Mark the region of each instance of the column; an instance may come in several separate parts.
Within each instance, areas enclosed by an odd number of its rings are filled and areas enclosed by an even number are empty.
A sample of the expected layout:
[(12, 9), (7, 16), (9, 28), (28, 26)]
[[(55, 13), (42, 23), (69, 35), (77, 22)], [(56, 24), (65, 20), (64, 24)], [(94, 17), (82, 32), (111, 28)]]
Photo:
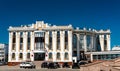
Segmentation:
[(61, 61), (64, 61), (64, 53), (65, 41), (65, 31), (60, 31), (60, 42), (61, 54)]
[(35, 42), (34, 32), (31, 32), (31, 37), (30, 35), (31, 39), (31, 54), (30, 52), (31, 61), (34, 61), (34, 42), (35, 44), (34, 40)]
[(69, 54), (69, 61), (72, 61), (72, 31), (70, 29), (68, 32), (68, 42)]
[(87, 41), (86, 36), (88, 35), (84, 34), (84, 51), (87, 52)]
[(108, 34), (107, 36), (106, 34), (107, 42), (107, 50), (110, 51), (110, 34)]
[(93, 54), (91, 52), (90, 57), (90, 61), (93, 62)]
[(13, 39), (12, 41), (13, 37), (13, 32), (9, 32), (9, 50), (8, 50), (9, 52), (8, 59), (9, 57), (8, 62), (10, 62), (12, 58), (12, 49)]
[(77, 60), (80, 60), (80, 35), (79, 34), (75, 34), (77, 35)]
[(94, 46), (93, 42), (94, 44), (93, 35), (91, 35), (91, 44), (90, 42), (91, 46), (91, 50), (89, 51), (93, 51), (94, 47), (93, 44)]
[(97, 50), (96, 45), (96, 35), (93, 35), (93, 49), (96, 51)]
[(16, 61), (19, 61), (19, 53), (20, 41), (20, 32), (16, 32)]
[(45, 59), (47, 62), (48, 59), (48, 57), (49, 53), (48, 55), (49, 45), (49, 32), (47, 30), (45, 33)]
[(27, 40), (28, 36), (27, 38), (27, 32), (23, 32), (23, 60), (25, 61), (26, 60), (27, 52)]
[(104, 35), (99, 35), (100, 42), (101, 50), (102, 51), (104, 51)]
[(56, 61), (56, 50), (57, 44), (56, 46), (57, 40), (57, 31), (53, 31), (52, 34), (52, 41), (53, 53), (53, 61)]

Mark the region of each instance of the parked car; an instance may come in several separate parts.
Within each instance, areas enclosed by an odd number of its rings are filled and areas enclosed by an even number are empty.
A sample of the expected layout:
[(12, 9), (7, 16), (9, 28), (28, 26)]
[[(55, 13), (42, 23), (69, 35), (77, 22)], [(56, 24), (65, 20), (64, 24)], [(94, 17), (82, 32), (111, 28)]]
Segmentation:
[(25, 62), (21, 62), (20, 64), (20, 68), (24, 68), (25, 64)]
[(70, 67), (66, 61), (65, 63), (63, 63), (62, 67), (65, 68), (70, 68)]
[(48, 69), (56, 69), (57, 67), (57, 65), (55, 63), (51, 62), (48, 64)]
[(50, 64), (48, 62), (44, 62), (41, 64), (41, 68), (48, 68), (48, 64)]
[(60, 64), (59, 66), (58, 62), (54, 62), (55, 66), (58, 68), (60, 68)]
[(32, 62), (23, 62), (20, 64), (20, 68), (26, 68), (24, 69), (29, 68), (36, 68), (36, 65)]
[(72, 68), (73, 69), (79, 69), (80, 67), (78, 63), (73, 63)]
[(84, 61), (80, 61), (79, 64), (80, 65), (84, 65), (88, 63)]
[(0, 66), (3, 65), (5, 64), (2, 62), (0, 62)]

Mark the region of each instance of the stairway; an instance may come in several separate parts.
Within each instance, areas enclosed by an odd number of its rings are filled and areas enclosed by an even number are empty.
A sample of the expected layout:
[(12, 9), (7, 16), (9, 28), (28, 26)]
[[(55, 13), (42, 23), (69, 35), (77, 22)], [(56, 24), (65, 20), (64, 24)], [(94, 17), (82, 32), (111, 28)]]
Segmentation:
[(41, 64), (45, 61), (34, 61), (32, 62), (36, 65), (36, 69), (41, 68)]

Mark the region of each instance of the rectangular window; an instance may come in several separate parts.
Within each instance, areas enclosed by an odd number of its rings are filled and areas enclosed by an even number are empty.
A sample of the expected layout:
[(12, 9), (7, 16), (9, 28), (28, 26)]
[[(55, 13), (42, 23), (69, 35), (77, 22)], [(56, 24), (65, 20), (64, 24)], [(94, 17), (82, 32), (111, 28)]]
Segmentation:
[(20, 50), (24, 49), (23, 48), (23, 43), (20, 43)]
[(30, 59), (30, 53), (27, 53), (27, 59)]
[(12, 45), (12, 50), (15, 50), (16, 44), (14, 42)]
[(21, 52), (19, 58), (22, 59), (23, 58), (23, 54)]

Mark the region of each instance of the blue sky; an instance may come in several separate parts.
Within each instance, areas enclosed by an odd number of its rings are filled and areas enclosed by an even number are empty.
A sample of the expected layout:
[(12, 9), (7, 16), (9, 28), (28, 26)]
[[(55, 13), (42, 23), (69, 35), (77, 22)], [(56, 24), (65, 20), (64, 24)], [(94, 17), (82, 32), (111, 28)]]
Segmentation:
[(111, 47), (113, 47), (115, 45), (120, 45), (120, 34), (119, 30), (120, 24), (120, 1), (118, 0), (0, 0), (0, 37), (0, 43), (8, 43), (8, 32), (7, 30), (9, 26), (16, 26), (25, 25), (33, 23), (38, 20), (42, 21), (42, 20), (46, 22), (47, 23), (58, 25), (66, 25), (71, 24), (75, 27), (77, 27), (84, 28), (82, 27), (97, 29), (97, 30), (104, 29), (110, 29), (111, 31)]

